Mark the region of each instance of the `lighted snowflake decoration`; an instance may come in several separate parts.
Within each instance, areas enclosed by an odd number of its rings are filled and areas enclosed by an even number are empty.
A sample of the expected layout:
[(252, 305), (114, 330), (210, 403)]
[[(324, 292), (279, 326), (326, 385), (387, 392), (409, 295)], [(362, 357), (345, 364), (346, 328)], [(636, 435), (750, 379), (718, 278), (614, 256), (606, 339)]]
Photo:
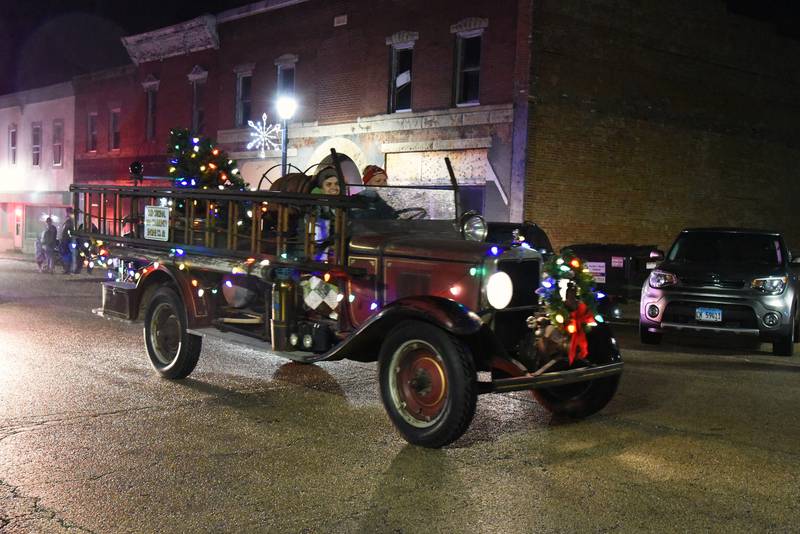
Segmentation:
[(251, 120), (248, 121), (248, 126), (253, 130), (250, 132), (251, 140), (247, 146), (248, 151), (256, 147), (259, 151), (259, 158), (266, 158), (266, 150), (274, 150), (279, 148), (281, 144), (280, 140), (281, 128), (279, 124), (267, 124), (267, 114), (263, 113), (261, 121), (256, 121), (255, 123)]

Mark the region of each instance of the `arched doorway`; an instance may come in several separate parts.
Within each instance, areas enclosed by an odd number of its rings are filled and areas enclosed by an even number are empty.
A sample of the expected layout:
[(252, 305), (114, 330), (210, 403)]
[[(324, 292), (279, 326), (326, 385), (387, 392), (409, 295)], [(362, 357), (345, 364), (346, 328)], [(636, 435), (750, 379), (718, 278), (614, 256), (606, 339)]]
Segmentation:
[[(346, 184), (361, 185), (361, 170), (366, 167), (368, 163), (362, 151), (356, 144), (349, 140), (344, 138), (334, 138), (326, 141), (316, 148), (306, 166), (312, 166), (316, 164), (320, 166), (333, 165), (333, 160), (331, 152), (331, 148), (335, 149), (339, 156), (339, 160)], [(313, 166), (310, 172), (315, 172)]]
[[(344, 178), (346, 184), (355, 185), (361, 185), (361, 173), (353, 160), (345, 154), (337, 153), (340, 165)], [(320, 167), (330, 166), (334, 166), (333, 156), (329, 155), (320, 162)]]

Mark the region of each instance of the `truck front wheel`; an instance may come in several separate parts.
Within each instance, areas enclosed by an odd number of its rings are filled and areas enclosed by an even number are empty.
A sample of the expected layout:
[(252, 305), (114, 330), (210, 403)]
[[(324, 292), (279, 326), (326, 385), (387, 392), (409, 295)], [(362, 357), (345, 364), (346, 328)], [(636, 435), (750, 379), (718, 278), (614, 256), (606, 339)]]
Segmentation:
[(153, 367), (162, 377), (173, 379), (181, 379), (187, 377), (194, 369), (198, 361), (202, 345), (202, 337), (187, 333), (187, 323), (186, 314), (181, 300), (174, 290), (166, 287), (162, 287), (156, 291), (149, 303), (144, 318), (144, 336), (147, 352)]
[[(616, 393), (620, 377), (617, 375), (604, 378), (600, 378), (589, 381), (548, 388), (537, 389), (533, 391), (534, 396), (544, 408), (552, 413), (573, 418), (582, 418), (587, 417), (599, 411), (606, 406)], [(600, 365), (613, 363), (622, 361), (614, 339), (609, 328), (604, 325), (599, 325), (587, 334), (589, 346), (589, 353), (588, 360), (592, 363)]]
[(474, 415), (477, 397), (476, 371), (471, 353), (463, 343), (438, 327), (419, 321), (405, 321), (394, 328), (381, 347), (379, 362), (379, 373), (381, 397), (386, 410), (395, 426), (409, 443), (432, 448), (442, 447), (458, 439), (467, 429)]

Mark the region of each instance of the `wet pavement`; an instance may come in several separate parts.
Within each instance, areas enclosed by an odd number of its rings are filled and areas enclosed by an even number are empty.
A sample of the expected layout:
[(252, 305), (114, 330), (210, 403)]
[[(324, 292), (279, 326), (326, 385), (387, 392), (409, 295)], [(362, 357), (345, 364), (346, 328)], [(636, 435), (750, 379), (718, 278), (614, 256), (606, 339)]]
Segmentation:
[(30, 262), (0, 258), (0, 532), (484, 532), (797, 531), (800, 526), (800, 357), (772, 357), (769, 345), (729, 339), (669, 338), (658, 348), (640, 346), (634, 328), (622, 325), (616, 330), (627, 366), (618, 394), (601, 414), (580, 422), (552, 418), (525, 393), (480, 396), (476, 418), (463, 438), (441, 451), (408, 446), (393, 429), (379, 401), (375, 364), (337, 362), (306, 366), (220, 341), (206, 340), (198, 367), (188, 380), (172, 382), (156, 377), (143, 351), (141, 327), (104, 320), (90, 315), (100, 296), (98, 278), (39, 274)]

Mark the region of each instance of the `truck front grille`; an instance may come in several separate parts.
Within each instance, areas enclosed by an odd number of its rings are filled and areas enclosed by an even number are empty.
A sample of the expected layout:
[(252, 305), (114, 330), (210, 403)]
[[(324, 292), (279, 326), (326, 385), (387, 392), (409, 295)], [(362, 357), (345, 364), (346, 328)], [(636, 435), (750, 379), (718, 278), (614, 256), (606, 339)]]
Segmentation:
[(504, 272), (509, 275), (514, 285), (514, 291), (509, 307), (534, 306), (538, 304), (538, 296), (536, 293), (540, 283), (540, 263), (538, 259), (529, 259), (524, 261), (514, 260), (502, 260), (498, 262), (498, 270)]

